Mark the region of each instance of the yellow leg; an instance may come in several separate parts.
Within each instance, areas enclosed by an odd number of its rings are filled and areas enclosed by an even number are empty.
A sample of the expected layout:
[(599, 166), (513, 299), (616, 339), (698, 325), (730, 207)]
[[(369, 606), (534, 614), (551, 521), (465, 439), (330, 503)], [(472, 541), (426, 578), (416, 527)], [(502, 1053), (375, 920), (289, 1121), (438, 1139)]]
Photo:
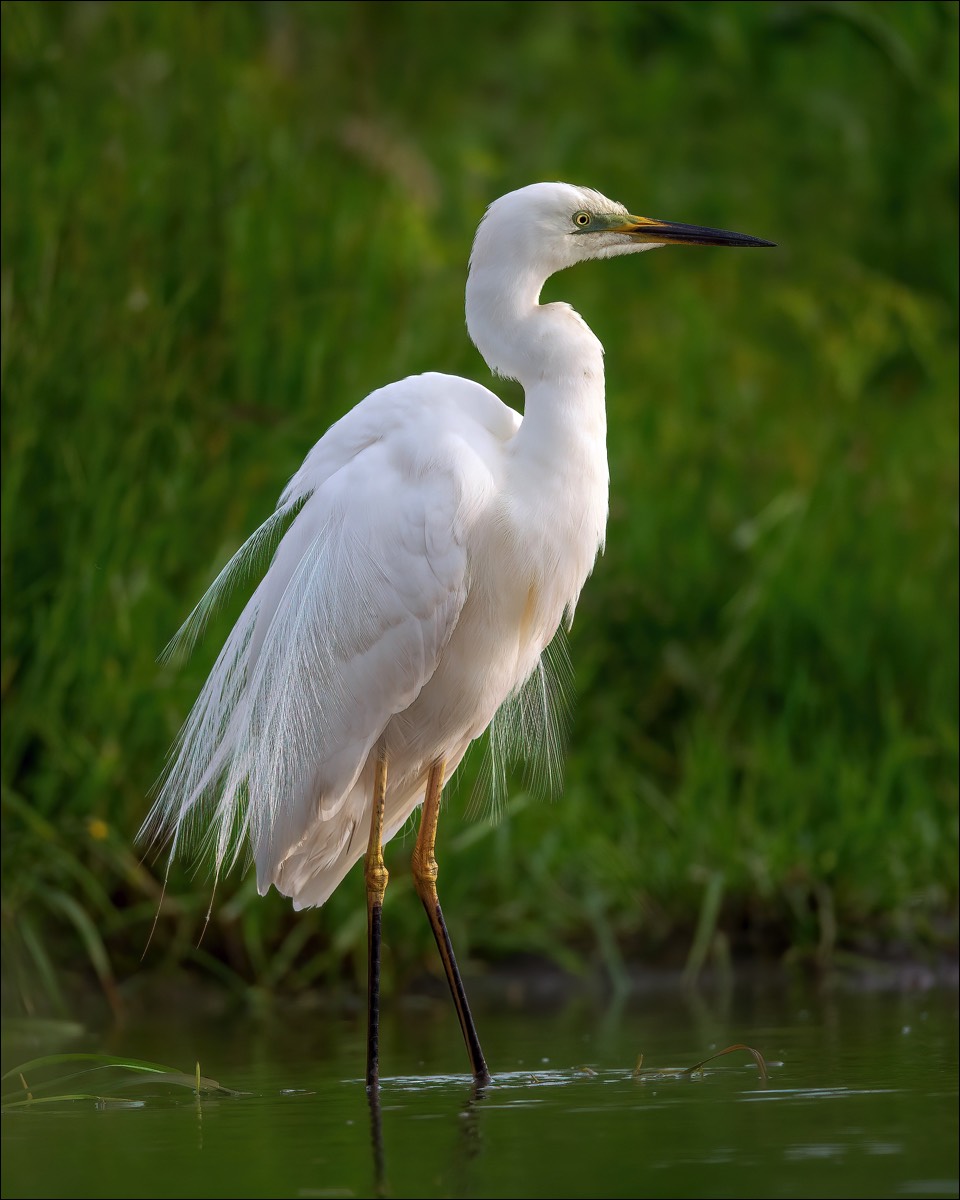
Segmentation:
[(368, 1089), (375, 1089), (379, 1083), (379, 1013), (382, 906), (389, 877), (382, 855), (382, 846), (387, 774), (386, 756), (381, 753), (376, 762), (370, 835), (365, 862), (365, 873), (368, 920), (368, 1024), (366, 1081)]
[(431, 924), (457, 1012), (474, 1076), (480, 1082), (488, 1082), (490, 1077), (483, 1055), (450, 939), (443, 917), (436, 886), (438, 868), (434, 851), (445, 765), (444, 760), (439, 760), (430, 767), (418, 836), (412, 859), (412, 868), (415, 885)]

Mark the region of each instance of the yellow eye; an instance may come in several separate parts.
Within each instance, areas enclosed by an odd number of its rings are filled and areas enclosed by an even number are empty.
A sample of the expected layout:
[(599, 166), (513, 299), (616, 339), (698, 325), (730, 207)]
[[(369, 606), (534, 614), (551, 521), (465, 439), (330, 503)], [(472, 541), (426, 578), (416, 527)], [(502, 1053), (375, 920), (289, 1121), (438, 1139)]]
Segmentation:
[(585, 228), (590, 224), (592, 219), (590, 214), (585, 211), (580, 211), (573, 215), (573, 220), (576, 225), (581, 228)]

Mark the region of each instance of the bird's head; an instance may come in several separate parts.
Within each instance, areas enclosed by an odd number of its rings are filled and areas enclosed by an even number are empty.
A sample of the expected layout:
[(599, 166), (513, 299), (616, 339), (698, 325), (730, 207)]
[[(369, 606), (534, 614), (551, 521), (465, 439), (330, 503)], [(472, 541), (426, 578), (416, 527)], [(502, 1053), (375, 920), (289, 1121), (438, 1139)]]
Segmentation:
[(491, 203), (478, 231), (471, 263), (475, 263), (490, 255), (502, 260), (524, 261), (546, 277), (578, 262), (634, 253), (669, 244), (757, 247), (775, 245), (759, 238), (733, 232), (633, 215), (622, 205), (593, 190), (562, 183), (536, 183), (507, 194)]
[(643, 251), (672, 243), (729, 246), (769, 246), (773, 243), (738, 233), (635, 216), (622, 205), (593, 190), (562, 183), (536, 183), (507, 194), (491, 203), (478, 229), (473, 248), (466, 291), (468, 333), (493, 371), (524, 382), (574, 370), (573, 359), (580, 363), (591, 357), (598, 375), (602, 369), (602, 346), (567, 304), (539, 305), (542, 284), (552, 275), (576, 263)]

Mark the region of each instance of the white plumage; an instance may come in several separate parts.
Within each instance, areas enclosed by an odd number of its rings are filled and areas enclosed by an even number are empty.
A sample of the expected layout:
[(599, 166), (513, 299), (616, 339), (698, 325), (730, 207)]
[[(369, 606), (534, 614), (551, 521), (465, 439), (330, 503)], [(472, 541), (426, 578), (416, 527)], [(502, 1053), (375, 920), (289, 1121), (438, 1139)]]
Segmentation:
[[(442, 759), (449, 775), (501, 706), (532, 678), (542, 715), (541, 657), (565, 617), (569, 620), (603, 542), (608, 495), (602, 346), (580, 317), (565, 304), (539, 305), (541, 286), (551, 274), (582, 260), (635, 252), (672, 240), (757, 245), (757, 239), (640, 219), (593, 191), (564, 184), (534, 184), (495, 201), (478, 228), (465, 296), (468, 332), (493, 370), (524, 385), (524, 418), (479, 384), (432, 372), (376, 390), (327, 431), (283, 492), (276, 511), (230, 561), (175, 641), (191, 643), (222, 591), (246, 573), (288, 524), (265, 574), (230, 635), (184, 727), (146, 829), (179, 847), (186, 835), (210, 830), (219, 871), (248, 836), (262, 893), (273, 884), (300, 908), (323, 903), (367, 847), (375, 760), (382, 754), (389, 764), (383, 840), (391, 838), (421, 801), (428, 769)], [(524, 745), (535, 735), (528, 724), (514, 735)]]

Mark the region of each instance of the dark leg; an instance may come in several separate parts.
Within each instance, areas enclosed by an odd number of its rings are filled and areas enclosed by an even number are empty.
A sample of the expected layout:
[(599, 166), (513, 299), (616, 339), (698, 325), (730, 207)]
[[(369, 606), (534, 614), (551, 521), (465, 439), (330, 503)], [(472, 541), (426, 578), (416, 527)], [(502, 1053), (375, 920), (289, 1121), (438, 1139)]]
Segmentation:
[(444, 773), (444, 761), (438, 761), (430, 768), (418, 837), (412, 860), (414, 881), (432, 927), (456, 1008), (474, 1076), (478, 1082), (488, 1082), (490, 1077), (484, 1058), (439, 902), (436, 885), (438, 869), (434, 851)]
[(365, 862), (368, 921), (368, 1030), (366, 1084), (368, 1089), (376, 1089), (379, 1084), (379, 1011), (382, 903), (389, 876), (382, 857), (382, 844), (386, 786), (386, 758), (381, 754), (376, 764), (370, 836)]

